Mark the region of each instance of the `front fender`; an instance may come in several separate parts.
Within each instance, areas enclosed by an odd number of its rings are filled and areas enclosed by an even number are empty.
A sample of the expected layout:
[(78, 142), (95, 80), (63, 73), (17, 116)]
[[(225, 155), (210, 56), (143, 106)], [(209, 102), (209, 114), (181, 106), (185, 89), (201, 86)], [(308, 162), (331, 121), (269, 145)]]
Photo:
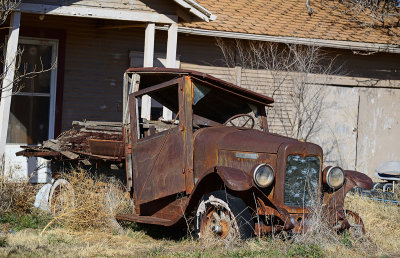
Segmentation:
[(346, 184), (349, 192), (353, 187), (357, 186), (364, 189), (369, 190), (373, 188), (373, 184), (372, 179), (368, 176), (362, 173), (355, 171), (350, 170), (346, 170), (344, 171), (345, 175)]
[(360, 187), (364, 189), (372, 189), (373, 183), (370, 177), (362, 173), (356, 171), (348, 170), (344, 170), (345, 178), (345, 182), (343, 186), (337, 190), (331, 193), (325, 193), (323, 210), (329, 222), (333, 225), (338, 220), (345, 219), (344, 208), (344, 203), (346, 195), (350, 190), (356, 186)]
[(216, 168), (216, 172), (220, 177), (226, 186), (230, 189), (234, 191), (244, 191), (249, 189), (254, 186), (253, 185), (253, 179), (246, 173), (241, 170), (234, 168), (221, 166), (217, 166)]

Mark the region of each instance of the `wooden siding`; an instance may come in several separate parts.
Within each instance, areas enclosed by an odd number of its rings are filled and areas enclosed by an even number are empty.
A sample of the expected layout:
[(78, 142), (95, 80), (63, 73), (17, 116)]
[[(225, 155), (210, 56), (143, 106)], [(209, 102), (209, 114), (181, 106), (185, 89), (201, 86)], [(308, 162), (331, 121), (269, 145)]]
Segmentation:
[(271, 132), (285, 135), (289, 135), (290, 121), (292, 116), (293, 108), (290, 95), (293, 91), (293, 81), (287, 79), (284, 83), (277, 85), (281, 80), (278, 75), (265, 70), (258, 70), (242, 69), (241, 86), (257, 92), (274, 98), (275, 102), (267, 111), (269, 129)]
[[(129, 67), (129, 51), (143, 51), (144, 43), (144, 28), (118, 30), (112, 29), (98, 29), (103, 24), (101, 20), (52, 16), (46, 16), (44, 20), (40, 21), (37, 15), (23, 14), (21, 26), (66, 29), (66, 51), (64, 85), (62, 124), (62, 130), (70, 128), (73, 120), (81, 120), (120, 121), (122, 116), (122, 80), (124, 71)], [(166, 52), (166, 32), (156, 32), (156, 52)]]
[(175, 14), (175, 5), (171, 0), (171, 4), (166, 5), (164, 0), (159, 0), (105, 0), (99, 1), (83, 0), (79, 1), (75, 0), (22, 0), (23, 3), (28, 3), (43, 4), (54, 5), (69, 6), (94, 7), (112, 9), (143, 11), (150, 12), (154, 12), (166, 14)]
[[(376, 165), (390, 159), (400, 159), (396, 153), (400, 153), (400, 146), (391, 145), (390, 142), (398, 141), (400, 126), (398, 122), (398, 114), (392, 111), (397, 110), (400, 88), (400, 65), (398, 61), (399, 55), (379, 54), (365, 56), (355, 55), (350, 51), (335, 51), (339, 56), (337, 60), (343, 75), (334, 77), (327, 83), (330, 88), (328, 93), (329, 105), (324, 117), (320, 122), (330, 126), (311, 140), (325, 146), (330, 143), (340, 146), (330, 161), (337, 164), (338, 154), (345, 158), (343, 164), (344, 168), (359, 169), (372, 176)], [(47, 14), (42, 22), (37, 15), (23, 14), (21, 20), (21, 27), (29, 27), (63, 29), (66, 31), (66, 50), (62, 124), (63, 130), (70, 128), (72, 120), (94, 120), (121, 121), (122, 81), (123, 72), (129, 65), (129, 51), (143, 51), (144, 39), (144, 28), (113, 30), (100, 28), (108, 23), (103, 20), (52, 16)], [(181, 62), (181, 68), (202, 71), (265, 95), (272, 96), (273, 86), (273, 76), (270, 71), (260, 71), (226, 67), (220, 49), (216, 45), (215, 38), (178, 34), (178, 52)], [(293, 111), (290, 100), (293, 89), (293, 82), (289, 80), (283, 85), (282, 90), (274, 95), (276, 102), (269, 116), (269, 124), (272, 132), (282, 133), (284, 129), (283, 125), (288, 124), (288, 117), (282, 121), (274, 112), (274, 108), (284, 110), (289, 114)], [(166, 53), (166, 32), (156, 31), (155, 53)], [(328, 137), (332, 129), (335, 133), (335, 138)], [(391, 148), (389, 155), (385, 150), (389, 144)], [(373, 124), (370, 123), (370, 114), (373, 114)], [(359, 97), (362, 101), (357, 105)], [(358, 133), (358, 141), (354, 139)], [(387, 134), (391, 137), (383, 136)]]

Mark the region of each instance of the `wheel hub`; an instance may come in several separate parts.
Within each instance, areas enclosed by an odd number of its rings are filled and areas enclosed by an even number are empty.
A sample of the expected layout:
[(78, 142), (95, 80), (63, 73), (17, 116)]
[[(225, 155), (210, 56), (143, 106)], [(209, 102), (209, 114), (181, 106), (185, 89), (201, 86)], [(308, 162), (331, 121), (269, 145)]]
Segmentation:
[(211, 232), (215, 235), (222, 239), (226, 238), (228, 235), (230, 231), (230, 226), (231, 220), (228, 214), (224, 211), (210, 207), (207, 216), (204, 218), (205, 220), (206, 229), (208, 227)]

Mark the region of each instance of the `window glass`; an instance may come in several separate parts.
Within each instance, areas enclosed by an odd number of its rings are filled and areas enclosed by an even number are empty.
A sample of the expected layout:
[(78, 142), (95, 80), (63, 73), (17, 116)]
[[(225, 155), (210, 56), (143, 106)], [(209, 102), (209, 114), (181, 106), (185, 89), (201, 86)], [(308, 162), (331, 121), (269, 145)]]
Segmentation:
[(16, 95), (12, 97), (10, 114), (7, 137), (7, 143), (37, 144), (48, 139), (49, 119), (49, 105), (50, 97), (24, 96), (20, 96)]
[(46, 45), (20, 44), (19, 47), (23, 52), (20, 58), (18, 70), (16, 72), (16, 76), (21, 76), (24, 78), (14, 85), (14, 92), (23, 92), (46, 93), (50, 93), (51, 75), (51, 71), (43, 72), (39, 72), (41, 71), (50, 69), (52, 64), (52, 46)]
[(49, 133), (50, 92), (52, 80), (50, 75), (56, 70), (49, 70), (52, 65), (53, 45), (41, 44), (39, 40), (25, 41), (26, 42), (38, 42), (37, 44), (31, 43), (24, 43), (24, 38), (19, 46), (23, 53), (18, 58), (17, 62), (18, 66), (16, 72), (16, 78), (23, 78), (14, 84), (14, 94), (11, 100), (10, 114), (8, 128), (7, 139), (7, 143), (26, 144), (38, 144), (48, 139)]

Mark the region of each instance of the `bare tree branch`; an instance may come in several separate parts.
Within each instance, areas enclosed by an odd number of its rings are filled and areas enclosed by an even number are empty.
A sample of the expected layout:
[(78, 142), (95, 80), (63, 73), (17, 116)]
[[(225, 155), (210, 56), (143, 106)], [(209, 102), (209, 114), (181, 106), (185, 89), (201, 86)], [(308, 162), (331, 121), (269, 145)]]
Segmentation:
[(3, 24), (6, 20), (9, 14), (18, 7), (21, 1), (22, 0), (0, 0), (0, 24)]
[(400, 27), (400, 0), (320, 0), (322, 7), (329, 11), (334, 15), (338, 15), (340, 19), (344, 19), (361, 27), (368, 27), (380, 29), (385, 29), (387, 34), (395, 37), (394, 40), (399, 40), (399, 32), (398, 28)]
[(264, 88), (263, 93), (266, 93), (275, 99), (275, 103), (273, 108), (267, 110), (268, 120), (276, 126), (270, 126), (271, 131), (284, 134), (287, 136), (307, 141), (320, 130), (320, 124), (318, 121), (324, 111), (324, 107), (323, 103), (326, 95), (326, 87), (324, 87), (328, 80), (330, 75), (337, 72), (334, 68), (334, 58), (330, 58), (319, 48), (315, 46), (288, 45), (266, 42), (244, 41), (237, 40), (233, 42), (225, 41), (221, 39), (217, 39), (217, 44), (220, 48), (224, 57), (225, 62), (228, 67), (241, 66), (247, 80)]

